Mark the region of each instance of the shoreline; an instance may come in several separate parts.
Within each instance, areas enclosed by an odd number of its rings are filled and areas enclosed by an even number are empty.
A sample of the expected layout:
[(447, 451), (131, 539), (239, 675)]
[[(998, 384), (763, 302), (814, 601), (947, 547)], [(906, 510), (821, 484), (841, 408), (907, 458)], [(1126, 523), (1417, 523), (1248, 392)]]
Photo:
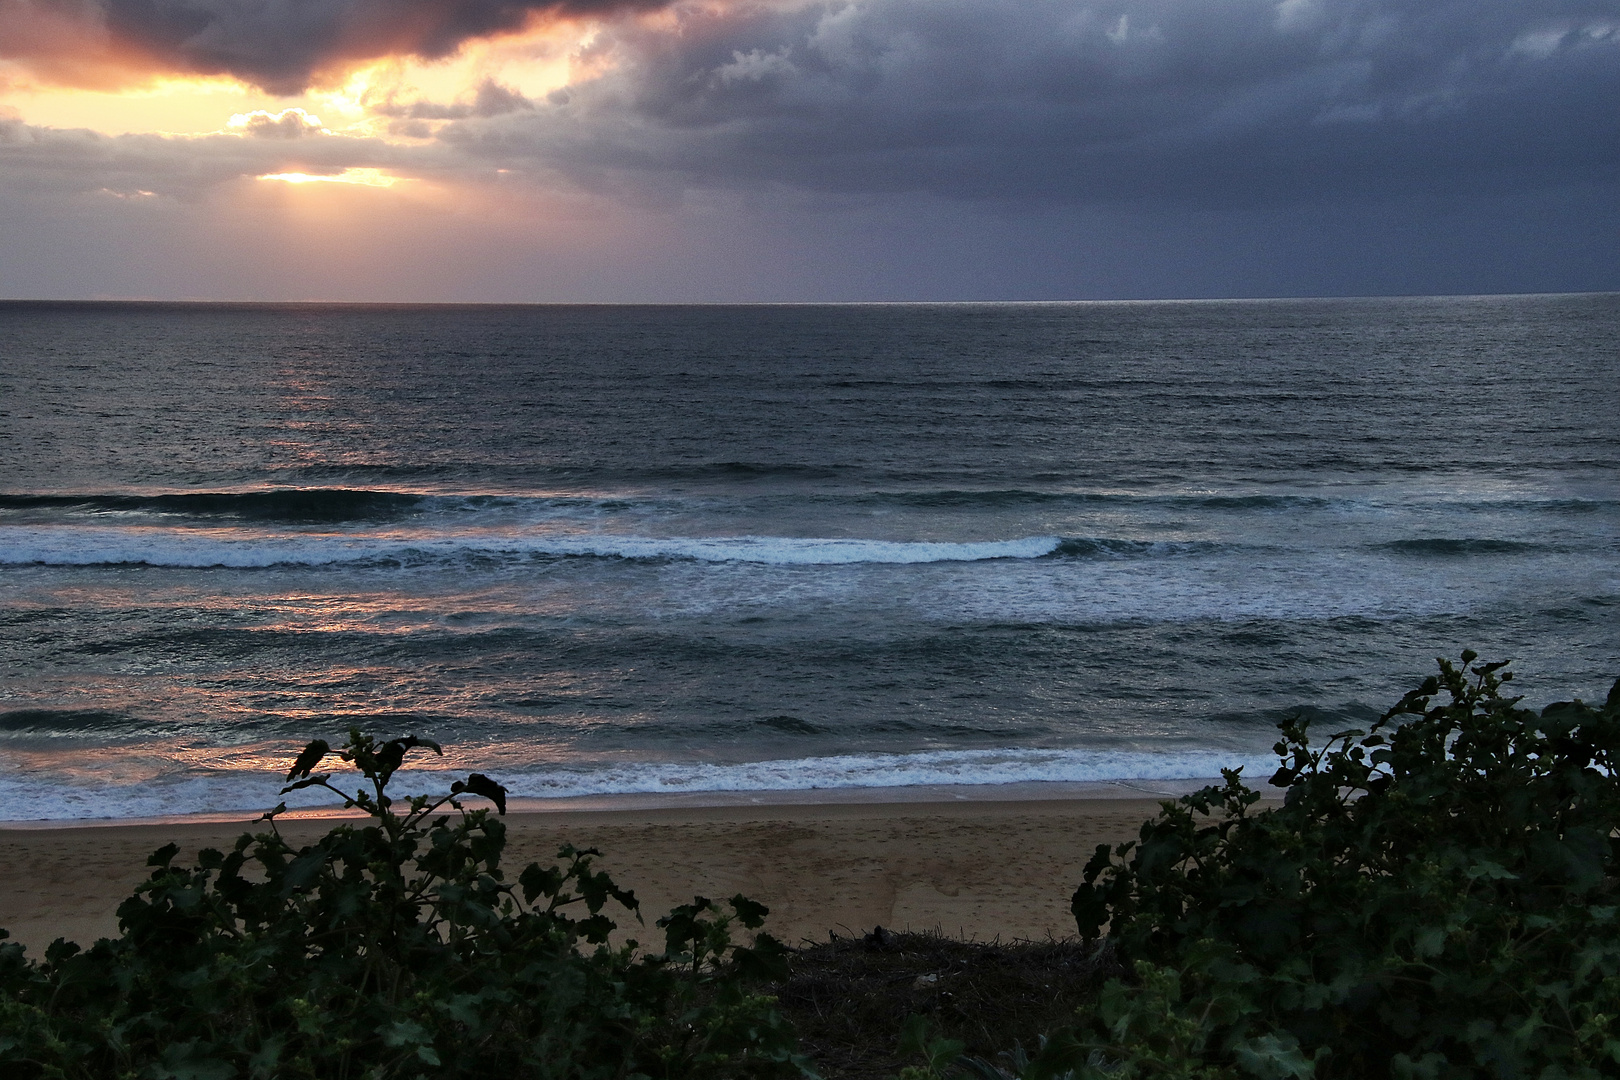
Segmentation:
[[(656, 940), (655, 918), (695, 895), (726, 897), (740, 892), (772, 908), (765, 928), (789, 944), (882, 927), (927, 930), (983, 940), (1042, 939), (1073, 936), (1068, 900), (1097, 844), (1131, 840), (1170, 794), (1097, 784), (1106, 790), (1057, 797), (1043, 785), (1045, 799), (1007, 790), (975, 799), (958, 792), (916, 791), (879, 801), (872, 789), (813, 801), (766, 800), (757, 793), (726, 801), (636, 806), (509, 807), (504, 867), (509, 875), (533, 860), (548, 865), (563, 842), (603, 852), (596, 865), (641, 899), (644, 928), (627, 915), (616, 920), (644, 944)], [(181, 845), (180, 865), (189, 864), (201, 847), (228, 848), (252, 821), (239, 817), (229, 820), (63, 823), (0, 826), (0, 924), (35, 957), (57, 936), (84, 944), (117, 933), (116, 907), (147, 875), (146, 856), (170, 840)], [(278, 819), (281, 830), (295, 844), (309, 843), (330, 829), (333, 817), (305, 814)]]
[[(1173, 799), (1223, 781), (1218, 778), (1126, 779), (1103, 781), (1026, 781), (974, 784), (923, 784), (886, 787), (840, 787), (793, 789), (684, 791), (586, 795), (549, 798), (510, 796), (507, 802), (509, 815), (691, 809), (717, 807), (921, 804), (967, 802)], [(218, 825), (228, 824), (251, 825), (264, 812), (245, 809), (157, 815), (84, 818), (0, 819), (0, 832), (60, 829), (199, 824)], [(279, 821), (333, 821), (364, 817), (361, 812), (334, 805), (290, 808), (277, 817)], [(470, 810), (488, 803), (476, 797), (467, 798)]]

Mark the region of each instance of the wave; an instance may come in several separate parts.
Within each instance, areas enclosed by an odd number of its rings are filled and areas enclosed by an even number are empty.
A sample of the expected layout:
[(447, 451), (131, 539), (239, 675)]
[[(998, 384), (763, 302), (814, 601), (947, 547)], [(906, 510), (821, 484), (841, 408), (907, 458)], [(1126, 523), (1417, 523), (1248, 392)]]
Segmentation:
[(425, 533), (414, 535), (311, 535), (181, 529), (11, 526), (0, 531), (0, 564), (63, 566), (134, 565), (185, 568), (265, 568), (275, 566), (326, 566), (343, 563), (418, 565), (435, 562), (544, 557), (592, 557), (634, 560), (682, 560), (790, 565), (903, 564), (1037, 558), (1059, 552), (1066, 542), (1060, 537), (1041, 536), (999, 541), (947, 542), (753, 536), (717, 537), (650, 537), (611, 535), (553, 535)]
[(979, 541), (902, 541), (873, 539), (763, 536), (657, 537), (616, 534), (469, 530), (431, 530), (318, 534), (205, 528), (62, 526), (0, 526), (0, 565), (89, 566), (140, 565), (177, 568), (255, 568), (368, 564), (375, 566), (421, 566), (439, 563), (507, 563), (538, 558), (603, 558), (629, 560), (819, 566), (866, 564), (915, 564), (1051, 558), (1081, 560), (1172, 557), (1232, 551), (1233, 544), (1204, 541), (1146, 541), (1121, 538), (1038, 536)]
[[(880, 490), (846, 498), (859, 503), (884, 504), (923, 508), (991, 508), (1046, 505), (1073, 506), (1145, 505), (1195, 509), (1280, 510), (1299, 508), (1312, 509), (1332, 505), (1334, 500), (1319, 496), (1294, 494), (1183, 494), (1069, 491), (1016, 488), (994, 489), (943, 488), (918, 490)], [(839, 501), (839, 496), (821, 497)]]
[(1252, 780), (1263, 780), (1276, 766), (1275, 756), (1208, 751), (1164, 752), (1093, 749), (998, 749), (828, 756), (732, 764), (658, 762), (516, 771), (502, 778), (515, 796), (541, 798), (576, 797), (588, 795), (706, 792), (787, 791), (941, 785), (993, 785), (1030, 782), (1099, 782), (1141, 780), (1180, 780), (1220, 776), (1220, 769), (1243, 767)]
[[(746, 488), (723, 495), (689, 496), (659, 495), (610, 485), (607, 489), (540, 492), (433, 492), (341, 487), (287, 488), (247, 491), (139, 493), (0, 493), (0, 514), (24, 515), (30, 521), (83, 521), (86, 516), (113, 514), (150, 516), (162, 520), (184, 519), (198, 523), (373, 524), (444, 515), (462, 518), (482, 512), (505, 515), (644, 510), (664, 512), (701, 507), (705, 512), (757, 510), (760, 498), (772, 504), (784, 498), (807, 504), (872, 508), (993, 510), (1026, 507), (1150, 507), (1194, 511), (1249, 511), (1262, 514), (1386, 504), (1372, 493), (1351, 497), (1296, 493), (1141, 492), (1048, 490), (1033, 487), (881, 489), (793, 494)], [(1418, 499), (1410, 505), (1565, 515), (1595, 513), (1620, 507), (1620, 501), (1581, 498), (1462, 500), (1448, 498)], [(732, 461), (682, 470), (650, 470), (634, 480), (668, 480), (674, 473), (739, 478), (831, 476), (837, 470), (791, 465), (770, 466)]]
[(1450, 557), (1498, 554), (1522, 554), (1540, 551), (1553, 550), (1547, 545), (1518, 541), (1487, 538), (1416, 538), (1399, 540), (1373, 545), (1374, 549), (1412, 555)]
[(610, 537), (572, 538), (547, 542), (547, 553), (642, 559), (676, 558), (710, 562), (748, 562), (781, 565), (830, 565), (868, 563), (903, 564), (1037, 558), (1054, 553), (1063, 544), (1060, 537), (1040, 536), (1001, 541), (956, 542), (898, 541), (839, 538), (800, 538), (743, 536), (720, 538), (666, 538)]
[[(1196, 750), (1156, 752), (1100, 749), (1002, 749), (829, 756), (728, 764), (696, 762), (642, 762), (492, 770), (514, 797), (544, 799), (638, 795), (692, 796), (707, 793), (776, 792), (952, 786), (981, 786), (1036, 782), (1110, 782), (1199, 780), (1218, 776), (1222, 768), (1242, 768), (1251, 785), (1261, 785), (1276, 767), (1275, 756), (1235, 751)], [(77, 820), (259, 811), (280, 801), (280, 774), (219, 771), (173, 775), (132, 786), (19, 773), (0, 774), (0, 820)], [(410, 770), (397, 774), (396, 789), (403, 793), (438, 790), (466, 772)], [(290, 807), (328, 806), (321, 792), (299, 792), (285, 799)]]
[(1211, 554), (1234, 550), (1234, 544), (1205, 541), (1148, 541), (1106, 538), (1062, 538), (1049, 554), (1055, 557), (1083, 560), (1096, 559)]
[(23, 709), (0, 712), (0, 731), (8, 734), (53, 735), (95, 733), (123, 733), (137, 729), (141, 722), (128, 714), (102, 710)]
[(224, 519), (302, 523), (389, 520), (411, 512), (422, 504), (424, 496), (389, 491), (341, 489), (285, 489), (245, 492), (168, 493), (151, 495), (113, 494), (0, 494), (0, 510), (54, 510), (85, 513), (137, 513), (205, 519)]
[(848, 497), (860, 502), (934, 508), (1014, 507), (1022, 505), (1133, 506), (1188, 510), (1277, 512), (1402, 505), (1472, 511), (1513, 511), (1532, 514), (1567, 515), (1596, 513), (1620, 508), (1620, 500), (1597, 498), (1458, 498), (1449, 494), (1393, 496), (1374, 490), (1363, 490), (1353, 495), (1327, 495), (1302, 493), (1065, 491), (1030, 488), (978, 489), (968, 488), (943, 488), (922, 490), (879, 490), (855, 496), (820, 496), (834, 500)]
[(654, 463), (625, 467), (604, 464), (527, 462), (507, 470), (476, 458), (412, 462), (358, 463), (317, 463), (282, 468), (274, 474), (287, 484), (345, 484), (353, 482), (449, 484), (470, 477), (503, 477), (515, 487), (614, 488), (640, 489), (650, 483), (683, 482), (755, 482), (780, 480), (793, 484), (846, 479), (863, 473), (859, 466), (835, 463), (824, 464), (734, 460)]

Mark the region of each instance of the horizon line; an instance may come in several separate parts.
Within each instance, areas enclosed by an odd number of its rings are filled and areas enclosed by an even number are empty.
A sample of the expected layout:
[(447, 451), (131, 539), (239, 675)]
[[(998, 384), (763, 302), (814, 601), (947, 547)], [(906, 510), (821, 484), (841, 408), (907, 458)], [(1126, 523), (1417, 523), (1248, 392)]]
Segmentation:
[(1493, 300), (1497, 299), (1620, 296), (1620, 289), (1458, 293), (1318, 294), (1255, 296), (1186, 296), (1042, 299), (871, 300), (352, 300), (330, 299), (234, 299), (135, 297), (56, 298), (0, 297), (0, 307), (31, 306), (276, 307), (385, 308), (505, 308), (580, 307), (622, 308), (643, 307), (828, 307), (1067, 306), (1094, 305), (1302, 302), (1346, 302), (1380, 300)]

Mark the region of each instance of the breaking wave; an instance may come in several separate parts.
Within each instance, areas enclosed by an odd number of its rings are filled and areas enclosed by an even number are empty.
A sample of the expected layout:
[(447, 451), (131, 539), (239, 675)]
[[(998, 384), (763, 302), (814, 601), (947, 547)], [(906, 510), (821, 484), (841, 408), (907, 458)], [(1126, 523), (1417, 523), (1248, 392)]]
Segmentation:
[[(1112, 782), (1189, 780), (1218, 776), (1221, 769), (1242, 767), (1252, 786), (1261, 783), (1276, 766), (1275, 757), (1213, 751), (1165, 752), (1095, 749), (1001, 749), (851, 755), (772, 760), (738, 764), (651, 762), (498, 770), (498, 777), (515, 798), (557, 799), (595, 796), (698, 795), (705, 793), (771, 792), (988, 785), (1036, 782)], [(78, 820), (216, 813), (256, 812), (281, 800), (282, 777), (274, 774), (220, 772), (166, 777), (138, 785), (83, 784), (16, 773), (0, 776), (0, 821)], [(399, 773), (395, 787), (402, 793), (440, 789), (465, 773), (409, 770)], [(331, 802), (320, 793), (301, 792), (285, 798), (289, 806), (317, 807)]]
[(947, 542), (753, 536), (717, 537), (654, 537), (607, 535), (544, 535), (460, 533), (378, 534), (355, 533), (312, 535), (193, 529), (10, 526), (0, 531), (0, 563), (58, 566), (131, 565), (195, 568), (252, 568), (389, 562), (411, 564), (436, 561), (543, 556), (757, 563), (783, 565), (895, 564), (1040, 558), (1067, 549), (1062, 537), (1042, 536), (999, 541)]

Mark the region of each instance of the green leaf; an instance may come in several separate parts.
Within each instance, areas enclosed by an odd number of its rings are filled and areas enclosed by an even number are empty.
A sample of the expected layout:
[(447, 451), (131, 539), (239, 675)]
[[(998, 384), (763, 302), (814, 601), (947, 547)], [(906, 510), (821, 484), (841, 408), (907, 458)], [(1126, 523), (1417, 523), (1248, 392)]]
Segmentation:
[(1100, 890), (1090, 884), (1081, 884), (1071, 896), (1070, 910), (1075, 919), (1080, 939), (1088, 941), (1096, 939), (1110, 918), (1110, 905)]
[(556, 867), (544, 868), (532, 863), (519, 874), (519, 882), (526, 902), (532, 903), (540, 896), (554, 897), (558, 895), (562, 888), (565, 880), (563, 872)]
[(1312, 1080), (1316, 1075), (1317, 1060), (1304, 1056), (1297, 1040), (1291, 1033), (1284, 1032), (1280, 1034), (1269, 1033), (1238, 1043), (1234, 1048), (1234, 1055), (1240, 1067), (1247, 1073), (1262, 1080)]
[(261, 1044), (258, 1050), (249, 1056), (247, 1062), (249, 1076), (255, 1080), (272, 1077), (277, 1074), (281, 1053), (288, 1040), (282, 1035), (272, 1035)]
[(739, 922), (747, 929), (756, 929), (763, 925), (765, 918), (769, 913), (769, 908), (744, 896), (739, 893), (730, 898), (729, 903), (735, 912)]
[(393, 1048), (408, 1046), (415, 1047), (431, 1044), (433, 1034), (418, 1021), (410, 1019), (393, 1021), (383, 1032), (383, 1045)]
[(1496, 862), (1488, 860), (1482, 860), (1470, 866), (1464, 873), (1471, 879), (1485, 878), (1489, 880), (1516, 880), (1518, 876)]
[(1391, 1060), (1391, 1077), (1395, 1080), (1438, 1080), (1447, 1074), (1448, 1061), (1444, 1055), (1436, 1052), (1428, 1052), (1415, 1061), (1405, 1053), (1396, 1053)]
[(898, 1046), (898, 1054), (904, 1058), (922, 1057), (926, 1063), (927, 1075), (941, 1077), (961, 1059), (965, 1047), (964, 1043), (937, 1035), (931, 1021), (923, 1015), (914, 1013), (909, 1015), (903, 1023)]

